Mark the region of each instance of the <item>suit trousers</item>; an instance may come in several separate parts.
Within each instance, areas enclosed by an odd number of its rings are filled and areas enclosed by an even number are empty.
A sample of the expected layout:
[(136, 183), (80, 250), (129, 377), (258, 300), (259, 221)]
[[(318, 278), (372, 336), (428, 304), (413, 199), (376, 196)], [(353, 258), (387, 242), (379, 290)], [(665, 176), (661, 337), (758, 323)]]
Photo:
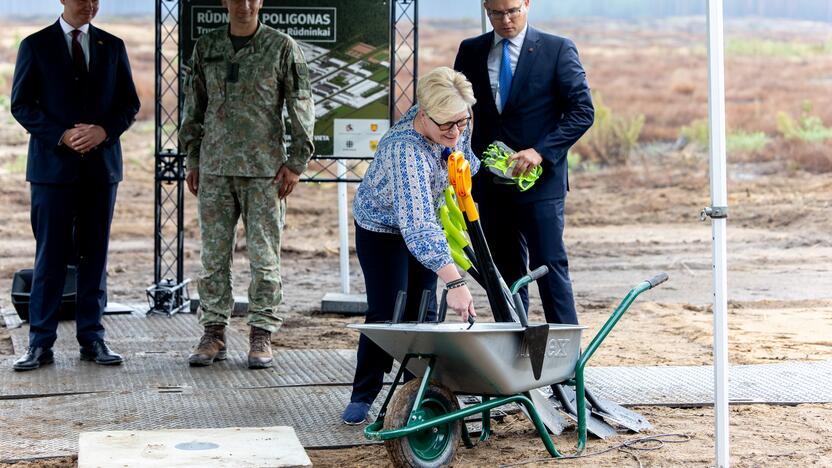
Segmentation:
[(82, 347), (105, 338), (101, 319), (107, 302), (106, 273), (108, 244), (118, 184), (94, 183), (81, 181), (71, 184), (31, 184), (31, 223), (36, 242), (36, 253), (30, 300), (30, 322), (29, 347), (51, 347), (57, 338), (58, 314), (64, 286), (67, 265), (77, 259), (76, 336)]
[[(481, 223), (495, 263), (506, 282), (510, 285), (531, 270), (544, 265), (549, 268), (549, 273), (537, 280), (545, 316), (547, 323), (578, 324), (568, 264), (567, 254), (563, 239), (565, 198), (555, 198), (520, 204), (481, 204), (479, 208)], [(528, 290), (526, 286), (519, 291), (527, 311), (529, 305)]]
[[(409, 251), (401, 235), (373, 232), (356, 225), (356, 250), (365, 280), (368, 306), (365, 323), (377, 323), (391, 320), (398, 292), (404, 290), (407, 294), (404, 321), (416, 321), (423, 290), (431, 291), (431, 300), (428, 305), (427, 321), (436, 320), (436, 297), (437, 275), (422, 265)], [(364, 335), (359, 338), (357, 357), (357, 364), (350, 402), (372, 403), (383, 387), (383, 376), (392, 369), (393, 358)]]

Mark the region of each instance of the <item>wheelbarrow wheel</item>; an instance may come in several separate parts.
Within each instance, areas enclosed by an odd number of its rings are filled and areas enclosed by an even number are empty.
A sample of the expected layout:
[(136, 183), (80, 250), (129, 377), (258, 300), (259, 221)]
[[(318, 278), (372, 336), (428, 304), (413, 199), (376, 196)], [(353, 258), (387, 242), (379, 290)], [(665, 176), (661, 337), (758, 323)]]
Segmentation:
[[(395, 467), (416, 467), (435, 468), (447, 466), (452, 462), (461, 437), (459, 421), (454, 421), (404, 437), (385, 441), (385, 446)], [(383, 430), (400, 429), (407, 425), (421, 383), (417, 378), (403, 385), (394, 395), (388, 407), (383, 426)], [(448, 389), (431, 381), (422, 400), (421, 408), (424, 413), (422, 420), (432, 419), (459, 410), (457, 399)]]

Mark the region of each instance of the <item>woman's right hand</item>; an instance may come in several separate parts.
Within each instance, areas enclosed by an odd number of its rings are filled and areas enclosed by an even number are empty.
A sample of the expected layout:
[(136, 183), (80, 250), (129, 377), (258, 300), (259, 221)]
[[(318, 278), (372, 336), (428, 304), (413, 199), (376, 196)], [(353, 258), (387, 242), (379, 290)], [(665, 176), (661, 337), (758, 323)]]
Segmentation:
[(467, 322), (469, 315), (476, 318), (476, 314), (473, 303), (473, 298), (466, 284), (465, 286), (449, 289), (446, 298), (448, 307), (461, 316), (462, 322)]

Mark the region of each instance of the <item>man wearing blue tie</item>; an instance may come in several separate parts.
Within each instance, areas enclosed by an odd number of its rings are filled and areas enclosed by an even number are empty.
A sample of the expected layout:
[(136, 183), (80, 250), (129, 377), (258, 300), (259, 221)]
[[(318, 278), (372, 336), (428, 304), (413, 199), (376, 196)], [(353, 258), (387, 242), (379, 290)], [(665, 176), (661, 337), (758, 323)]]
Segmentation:
[(31, 185), (31, 223), (36, 242), (36, 253), (29, 308), (30, 314), (29, 350), (12, 365), (16, 371), (32, 370), (54, 361), (52, 350), (58, 324), (58, 314), (68, 262), (77, 261), (76, 335), (80, 347), (80, 359), (106, 365), (119, 365), (123, 359), (105, 344), (101, 319), (106, 302), (106, 265), (109, 236), (118, 183), (122, 178), (122, 158), (119, 137), (133, 122), (140, 106), (124, 44), (120, 39), (90, 24), (99, 9), (99, 0), (60, 0), (64, 8), (59, 21), (24, 39), (19, 46), (11, 97), (11, 114), (30, 133), (26, 178)]
[[(489, 171), (479, 171), (474, 182), (474, 192), (480, 206), (481, 221), (496, 265), (509, 284), (523, 276), (528, 269), (546, 265), (550, 273), (537, 281), (547, 322), (577, 324), (577, 320), (566, 252), (562, 237), (564, 226), (564, 202), (568, 188), (567, 151), (593, 125), (594, 113), (589, 86), (575, 46), (571, 40), (545, 33), (527, 25), (530, 0), (485, 0), (483, 4), (494, 31), (466, 40), (460, 44), (454, 67), (471, 81), (477, 102), (474, 106), (472, 149), (480, 158), (488, 145), (497, 139), (518, 152), (510, 158), (515, 162), (514, 175), (521, 175), (541, 165), (543, 173), (531, 189), (521, 192), (513, 185), (500, 184)], [(520, 294), (528, 310), (528, 292), (524, 287)]]

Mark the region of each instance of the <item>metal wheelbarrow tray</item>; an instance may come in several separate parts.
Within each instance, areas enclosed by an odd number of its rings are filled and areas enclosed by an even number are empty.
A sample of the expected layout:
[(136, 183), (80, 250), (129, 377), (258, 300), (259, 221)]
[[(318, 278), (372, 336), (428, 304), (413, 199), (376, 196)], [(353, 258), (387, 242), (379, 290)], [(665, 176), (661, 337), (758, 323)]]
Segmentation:
[[(511, 395), (572, 378), (580, 353), (581, 332), (586, 326), (550, 324), (543, 371), (539, 381), (534, 378), (523, 335), (525, 328), (516, 322), (478, 323), (469, 328), (463, 323), (413, 323), (348, 325), (361, 332), (400, 362), (405, 362), (406, 355), (439, 356), (432, 371), (432, 377), (454, 393), (478, 395)], [(408, 359), (406, 368), (417, 376), (424, 376), (429, 359)]]
[[(460, 323), (410, 323), (356, 324), (348, 326), (359, 330), (402, 364), (375, 421), (366, 427), (364, 433), (369, 440), (383, 440), (394, 465), (410, 467), (434, 467), (447, 466), (453, 461), (456, 448), (461, 439), (469, 449), (474, 446), (462, 419), (481, 413), (483, 424), (479, 440), (484, 441), (490, 437), (490, 410), (507, 404), (516, 403), (523, 406), (551, 457), (561, 457), (531, 399), (529, 391), (535, 388), (568, 380), (575, 385), (576, 395), (578, 441), (576, 451), (578, 455), (585, 449), (587, 437), (587, 417), (584, 372), (586, 364), (638, 295), (666, 281), (668, 275), (661, 273), (631, 289), (583, 351), (580, 349), (582, 326), (549, 324), (548, 334), (540, 379), (535, 378), (524, 335), (525, 327), (517, 322), (477, 323), (470, 327)], [(482, 395), (482, 402), (463, 408), (459, 407), (455, 394)], [(410, 370), (417, 378), (403, 384), (404, 369)]]

